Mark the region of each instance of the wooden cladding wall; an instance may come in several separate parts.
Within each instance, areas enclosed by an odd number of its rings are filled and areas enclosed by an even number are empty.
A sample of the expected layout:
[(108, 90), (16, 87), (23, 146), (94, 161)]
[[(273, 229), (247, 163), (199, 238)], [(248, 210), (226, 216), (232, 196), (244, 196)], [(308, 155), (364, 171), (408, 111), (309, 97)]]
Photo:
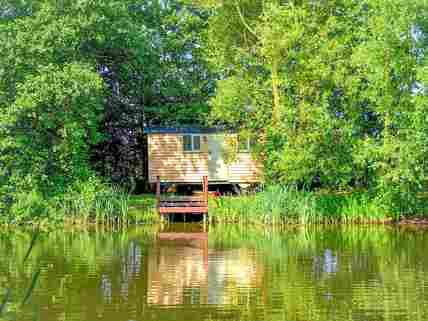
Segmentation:
[[(156, 183), (156, 176), (160, 176), (162, 181), (180, 183), (201, 183), (204, 175), (209, 177), (208, 164), (208, 148), (207, 137), (209, 134), (201, 134), (201, 152), (183, 152), (183, 134), (163, 134), (152, 134), (148, 135), (149, 169), (149, 178), (151, 183)], [(232, 183), (255, 183), (260, 181), (262, 169), (260, 164), (253, 159), (250, 153), (237, 153), (235, 161), (227, 165), (228, 181)]]
[(152, 183), (156, 182), (156, 177), (160, 176), (162, 181), (182, 183), (198, 183), (202, 182), (204, 176), (208, 176), (208, 155), (205, 138), (201, 140), (201, 152), (184, 152), (182, 135), (172, 134), (152, 134), (148, 136), (149, 138), (149, 176)]
[(262, 169), (260, 164), (253, 159), (250, 153), (238, 153), (235, 161), (228, 165), (229, 173), (229, 181), (235, 183), (253, 183), (260, 182), (261, 173)]

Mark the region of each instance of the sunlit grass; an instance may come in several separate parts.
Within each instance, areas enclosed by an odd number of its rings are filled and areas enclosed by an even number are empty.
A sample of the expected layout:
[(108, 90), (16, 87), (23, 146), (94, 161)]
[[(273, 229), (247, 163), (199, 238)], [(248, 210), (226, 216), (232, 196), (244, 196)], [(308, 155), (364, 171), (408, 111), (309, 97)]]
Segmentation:
[(159, 222), (160, 218), (155, 207), (156, 202), (154, 196), (149, 194), (137, 196), (133, 196), (121, 189), (114, 186), (103, 185), (89, 182), (81, 185), (78, 189), (73, 189), (54, 197), (47, 199), (37, 192), (23, 193), (15, 195), (14, 203), (11, 207), (5, 214), (0, 216), (0, 224), (13, 226), (20, 225), (60, 225), (64, 224), (87, 225), (92, 224), (112, 226), (125, 226), (130, 224), (151, 223)]
[[(427, 197), (419, 196), (416, 203), (412, 205), (412, 213), (400, 213), (400, 209), (393, 210), (378, 198), (370, 196), (366, 191), (357, 191), (345, 193), (335, 193), (326, 191), (318, 192), (313, 192), (277, 186), (271, 186), (260, 192), (239, 195), (210, 198), (209, 203), (209, 214), (210, 222), (227, 223), (244, 223), (270, 225), (297, 224), (330, 224), (383, 223), (387, 221), (396, 221), (406, 217), (424, 216), (428, 211)], [(127, 226), (131, 224), (152, 224), (159, 223), (161, 219), (156, 207), (156, 198), (154, 194), (131, 195), (121, 189), (109, 186), (103, 186), (85, 185), (80, 190), (71, 192), (49, 201), (44, 201), (38, 193), (21, 194), (9, 215), (1, 216), (0, 222), (4, 224), (20, 225), (32, 223), (42, 225), (63, 224), (63, 223), (79, 225)]]
[(210, 216), (212, 221), (221, 222), (237, 222), (271, 224), (309, 224), (342, 223), (365, 223), (384, 222), (393, 218), (376, 200), (371, 198), (366, 193), (338, 194), (331, 194), (303, 191), (275, 186), (260, 192), (247, 195), (222, 197), (210, 200)]
[(156, 199), (155, 195), (151, 194), (144, 194), (138, 195), (130, 196), (129, 203), (129, 207), (128, 216), (131, 221), (138, 223), (156, 223), (160, 222), (160, 217), (158, 212), (156, 208)]

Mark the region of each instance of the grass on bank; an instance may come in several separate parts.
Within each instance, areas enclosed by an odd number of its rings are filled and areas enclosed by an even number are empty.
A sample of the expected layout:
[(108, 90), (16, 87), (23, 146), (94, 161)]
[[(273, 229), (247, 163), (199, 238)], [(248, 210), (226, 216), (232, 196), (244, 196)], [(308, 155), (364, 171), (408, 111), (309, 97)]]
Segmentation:
[[(272, 224), (328, 224), (341, 223), (345, 224), (358, 223), (379, 223), (397, 220), (409, 216), (389, 205), (385, 205), (384, 201), (376, 197), (371, 196), (366, 192), (339, 193), (311, 192), (298, 190), (276, 186), (271, 186), (260, 192), (233, 196), (211, 197), (209, 203), (209, 213), (210, 221), (214, 223), (239, 223)], [(141, 221), (155, 222), (160, 219), (155, 209), (156, 200), (154, 195), (150, 194), (139, 196), (131, 196), (130, 201), (131, 213)], [(426, 197), (421, 197), (418, 202), (413, 205), (414, 212), (422, 216), (428, 213), (428, 202)]]
[(158, 222), (159, 218), (154, 205), (155, 201), (154, 196), (147, 195), (135, 197), (116, 187), (94, 181), (94, 182), (85, 183), (52, 197), (46, 198), (40, 193), (36, 191), (16, 193), (5, 199), (9, 199), (9, 204), (0, 204), (0, 224), (7, 225), (14, 225), (33, 224), (38, 225), (73, 224), (84, 224), (121, 225)]
[(387, 220), (391, 218), (386, 211), (373, 200), (363, 193), (356, 193), (344, 195), (330, 194), (323, 194), (312, 192), (299, 191), (278, 187), (271, 187), (262, 192), (234, 197), (222, 197), (211, 201), (210, 211), (210, 215), (215, 221), (222, 222), (241, 222), (271, 224), (285, 224), (289, 223), (298, 224), (335, 223), (342, 223), (379, 222)]
[(160, 218), (156, 208), (156, 196), (153, 194), (143, 194), (141, 195), (133, 195), (129, 197), (129, 204), (128, 202), (129, 210), (128, 215), (133, 222), (142, 223), (156, 223), (160, 221)]
[[(403, 212), (391, 211), (391, 206), (386, 206), (377, 197), (370, 197), (368, 193), (362, 192), (345, 193), (341, 194), (302, 191), (275, 186), (271, 186), (260, 192), (235, 196), (225, 196), (209, 199), (209, 214), (210, 222), (217, 223), (291, 224), (358, 223), (376, 223), (400, 219), (405, 216)], [(38, 223), (42, 221), (48, 224), (57, 223), (86, 224), (91, 223), (109, 225), (118, 225), (158, 223), (160, 219), (156, 209), (156, 199), (154, 194), (130, 195), (117, 188), (105, 186), (95, 186), (87, 185), (53, 200), (46, 201), (35, 192), (20, 195), (8, 214), (0, 217), (3, 223), (10, 224)], [(423, 215), (428, 212), (428, 203), (424, 196), (417, 205), (416, 214)]]
[(428, 202), (426, 198), (422, 197), (416, 199), (411, 208), (412, 214), (404, 211), (400, 208), (395, 208), (378, 197), (370, 196), (367, 192), (337, 193), (309, 192), (276, 186), (272, 186), (259, 193), (228, 197), (221, 197), (210, 201), (210, 218), (217, 222), (238, 222), (272, 224), (308, 224), (341, 223), (379, 223), (389, 221), (396, 221), (409, 216), (425, 216), (428, 211)]

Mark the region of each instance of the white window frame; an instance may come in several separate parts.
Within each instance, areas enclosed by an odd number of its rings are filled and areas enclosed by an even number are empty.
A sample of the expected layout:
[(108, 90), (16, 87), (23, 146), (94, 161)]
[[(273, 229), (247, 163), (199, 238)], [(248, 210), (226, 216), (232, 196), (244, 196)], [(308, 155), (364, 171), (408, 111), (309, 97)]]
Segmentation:
[[(198, 134), (185, 134), (182, 136), (183, 146), (183, 152), (186, 153), (200, 153), (201, 151), (202, 139), (202, 135)], [(191, 138), (191, 150), (187, 150), (185, 149), (184, 138), (186, 136), (190, 136)], [(199, 137), (199, 149), (195, 149), (195, 137)]]

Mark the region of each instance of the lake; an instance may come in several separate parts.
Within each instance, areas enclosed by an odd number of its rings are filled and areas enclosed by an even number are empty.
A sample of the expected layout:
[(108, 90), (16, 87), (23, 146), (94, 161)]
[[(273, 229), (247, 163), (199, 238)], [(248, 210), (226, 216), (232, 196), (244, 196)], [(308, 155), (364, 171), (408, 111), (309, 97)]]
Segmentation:
[[(103, 229), (51, 231), (39, 235), (27, 260), (23, 263), (32, 239), (32, 233), (24, 230), (0, 231), (0, 305), (9, 287), (12, 294), (2, 320), (40, 320), (44, 321), (63, 320), (111, 321), (216, 320), (360, 320), (428, 320), (428, 230), (387, 226), (288, 228), (247, 227), (238, 225), (210, 226), (205, 231), (201, 225), (175, 224), (167, 226), (154, 226), (113, 231)], [(25, 304), (21, 304), (32, 285), (33, 276), (40, 270), (39, 277), (30, 296)]]

